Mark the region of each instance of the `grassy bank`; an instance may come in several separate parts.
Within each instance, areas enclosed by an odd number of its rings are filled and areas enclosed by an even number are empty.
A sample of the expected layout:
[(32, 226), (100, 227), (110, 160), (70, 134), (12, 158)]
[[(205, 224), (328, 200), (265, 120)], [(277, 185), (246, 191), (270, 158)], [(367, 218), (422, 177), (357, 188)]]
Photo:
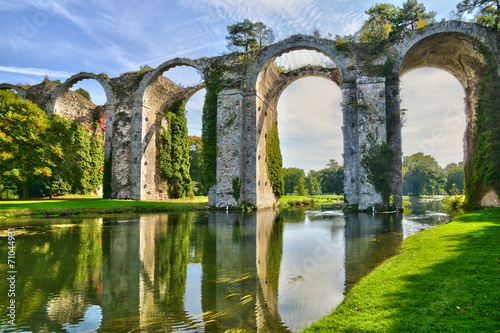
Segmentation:
[(322, 205), (332, 205), (336, 204), (343, 205), (343, 195), (327, 195), (305, 196), (292, 196), (288, 195), (280, 198), (279, 201), (279, 205), (283, 207), (290, 206), (299, 206)]
[(128, 213), (162, 212), (205, 209), (208, 199), (207, 197), (197, 197), (193, 200), (185, 199), (179, 199), (164, 201), (141, 201), (119, 200), (110, 200), (93, 197), (76, 197), (64, 197), (55, 199), (23, 200), (0, 201), (0, 218), (30, 215), (43, 216), (66, 215), (93, 214)]
[(423, 231), (408, 238), (402, 243), (400, 253), (394, 257), (386, 261), (356, 285), (346, 296), (343, 303), (330, 314), (303, 330), (303, 332), (494, 332), (500, 331), (500, 207), (486, 210), (472, 212), (455, 218), (451, 223)]

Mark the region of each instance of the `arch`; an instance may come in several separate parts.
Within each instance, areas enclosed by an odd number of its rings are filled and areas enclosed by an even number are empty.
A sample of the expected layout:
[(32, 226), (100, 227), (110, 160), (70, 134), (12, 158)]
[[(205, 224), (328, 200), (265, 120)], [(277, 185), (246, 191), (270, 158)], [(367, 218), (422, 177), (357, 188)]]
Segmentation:
[(266, 70), (270, 63), (276, 58), (283, 54), (296, 50), (310, 50), (317, 51), (332, 59), (337, 65), (340, 70), (340, 82), (341, 82), (348, 77), (347, 69), (351, 64), (351, 60), (343, 55), (342, 53), (336, 49), (334, 41), (326, 39), (317, 38), (313, 36), (301, 35), (294, 35), (290, 37), (274, 44), (268, 47), (262, 51), (249, 72), (246, 82), (248, 90), (256, 89), (258, 79), (262, 72)]
[[(206, 65), (199, 60), (193, 60), (186, 58), (174, 58), (163, 63), (153, 70), (150, 71), (145, 74), (140, 83), (137, 93), (137, 97), (136, 102), (138, 105), (144, 103), (148, 92), (148, 89), (151, 85), (154, 82), (165, 72), (172, 68), (179, 66), (186, 66), (193, 67), (201, 73), (203, 73), (205, 69)], [(204, 79), (204, 75), (202, 74), (202, 79)]]
[(292, 70), (291, 70), (281, 74), (278, 80), (275, 81), (273, 86), (268, 92), (265, 99), (271, 99), (275, 98), (278, 100), (285, 89), (290, 85), (296, 81), (302, 78), (309, 77), (319, 77), (327, 79), (331, 81), (341, 88), (341, 76), (339, 68), (327, 68), (319, 66), (307, 66)]
[(49, 104), (49, 114), (53, 114), (56, 113), (59, 100), (73, 85), (82, 80), (87, 79), (93, 79), (99, 82), (103, 88), (105, 92), (107, 101), (105, 105), (107, 109), (109, 108), (111, 109), (114, 104), (115, 100), (112, 88), (110, 82), (109, 77), (105, 74), (97, 74), (86, 72), (81, 72), (74, 75), (69, 78), (62, 84), (56, 87), (56, 88), (52, 94), (51, 102)]
[(140, 182), (137, 182), (137, 186), (136, 192), (141, 200), (157, 200), (166, 199), (168, 195), (156, 171), (156, 165), (157, 145), (152, 143), (156, 142), (157, 132), (158, 128), (166, 125), (163, 113), (162, 111), (171, 104), (180, 100), (185, 103), (192, 95), (206, 86), (204, 82), (197, 85), (184, 88), (176, 85), (166, 78), (160, 79), (162, 74), (172, 68), (179, 66), (188, 66), (194, 68), (200, 72), (203, 80), (204, 78), (203, 72), (206, 66), (203, 59), (197, 60), (193, 60), (185, 58), (176, 58), (167, 61), (145, 74), (139, 85), (135, 99), (133, 126), (135, 134), (133, 140), (135, 166), (140, 177)]
[(13, 90), (17, 92), (21, 97), (22, 99), (26, 99), (27, 92), (26, 91), (24, 88), (18, 85), (14, 85), (9, 83), (4, 83), (0, 84), (0, 90)]
[[(295, 35), (270, 46), (256, 54), (258, 58), (247, 72), (247, 76), (244, 82), (242, 91), (244, 100), (243, 104), (241, 121), (245, 128), (243, 138), (245, 145), (241, 147), (243, 160), (242, 167), (242, 202), (247, 201), (252, 203), (259, 207), (269, 207), (277, 203), (272, 183), (267, 172), (267, 141), (268, 135), (276, 125), (278, 120), (277, 109), (278, 99), (285, 88), (298, 78), (308, 76), (318, 76), (330, 79), (339, 86), (342, 86), (345, 80), (353, 80), (353, 72), (346, 69), (352, 65), (351, 60), (336, 49), (334, 41), (303, 35)], [(310, 50), (319, 52), (332, 60), (337, 66), (332, 68), (327, 68), (320, 66), (309, 66), (282, 73), (273, 65), (273, 61), (283, 54), (299, 50)]]
[[(475, 152), (477, 134), (475, 125), (476, 111), (478, 99), (478, 89), (488, 64), (488, 58), (495, 60), (497, 72), (499, 70), (500, 58), (498, 50), (500, 46), (496, 33), (480, 25), (458, 21), (449, 21), (431, 25), (408, 36), (395, 46), (397, 52), (395, 60), (395, 72), (401, 77), (415, 69), (426, 67), (442, 69), (453, 75), (461, 84), (465, 92), (465, 104), (466, 126), (464, 138), (464, 155), (466, 183), (473, 184), (472, 180), (474, 172), (472, 163)], [(469, 188), (468, 194), (476, 190)]]
[(467, 74), (472, 74), (462, 72), (466, 66), (479, 66), (484, 63), (483, 57), (478, 49), (479, 46), (484, 46), (490, 50), (491, 54), (498, 58), (498, 43), (496, 39), (495, 34), (484, 27), (476, 24), (459, 21), (448, 21), (446, 22), (436, 23), (409, 35), (405, 38), (395, 47), (397, 51), (396, 56), (395, 69), (399, 74), (400, 77), (414, 69), (425, 67), (434, 67), (448, 71), (458, 79), (466, 89), (468, 84)]

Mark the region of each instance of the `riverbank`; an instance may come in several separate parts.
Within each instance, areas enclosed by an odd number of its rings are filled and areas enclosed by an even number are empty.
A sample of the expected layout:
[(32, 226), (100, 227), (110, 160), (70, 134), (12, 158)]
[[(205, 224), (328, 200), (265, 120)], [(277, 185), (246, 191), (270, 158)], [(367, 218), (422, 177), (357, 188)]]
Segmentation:
[(16, 200), (0, 201), (0, 218), (8, 218), (20, 216), (62, 216), (67, 215), (100, 214), (135, 213), (164, 212), (198, 210), (205, 210), (208, 202), (208, 197), (196, 197), (192, 200), (188, 199), (178, 199), (163, 201), (143, 201), (121, 200), (111, 200), (94, 197), (70, 196), (52, 199), (24, 200)]
[(301, 332), (500, 332), (500, 281), (498, 277), (500, 273), (500, 208), (492, 208), (487, 210), (475, 211), (455, 218), (448, 224), (434, 227), (409, 237), (402, 243), (399, 254), (387, 260), (367, 276), (358, 282), (346, 296), (342, 304), (330, 314), (306, 328)]

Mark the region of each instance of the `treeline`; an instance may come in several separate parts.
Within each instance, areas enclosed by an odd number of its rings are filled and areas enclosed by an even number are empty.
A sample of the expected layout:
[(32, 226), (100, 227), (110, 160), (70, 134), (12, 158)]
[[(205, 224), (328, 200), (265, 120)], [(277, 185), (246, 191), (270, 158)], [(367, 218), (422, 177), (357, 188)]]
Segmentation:
[(19, 95), (11, 91), (0, 91), (0, 193), (12, 193), (17, 196), (25, 198), (62, 195), (67, 194), (86, 194), (90, 193), (102, 184), (104, 157), (104, 141), (97, 133), (96, 129), (101, 119), (96, 119), (93, 124), (78, 124), (74, 121), (67, 120), (57, 115), (49, 116), (35, 104), (21, 99)]
[(344, 191), (343, 186), (344, 179), (343, 172), (343, 166), (336, 161), (331, 159), (324, 169), (318, 171), (310, 170), (306, 177), (304, 169), (292, 168), (283, 168), (283, 177), (285, 185), (285, 194), (294, 194), (303, 196), (308, 195), (331, 194), (343, 194)]
[(463, 194), (464, 184), (464, 167), (463, 162), (448, 164), (445, 168), (441, 168), (437, 162), (432, 156), (424, 154), (420, 152), (409, 156), (405, 156), (403, 160), (403, 195), (406, 195), (418, 197), (422, 195), (456, 195)]

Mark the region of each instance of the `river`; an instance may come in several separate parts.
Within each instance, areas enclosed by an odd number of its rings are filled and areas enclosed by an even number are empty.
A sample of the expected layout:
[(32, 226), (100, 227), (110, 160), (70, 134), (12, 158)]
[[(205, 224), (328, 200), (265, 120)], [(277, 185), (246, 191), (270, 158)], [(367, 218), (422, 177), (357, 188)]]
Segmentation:
[[(451, 217), (436, 200), (413, 200), (412, 212), (387, 214), (345, 214), (341, 211), (322, 209), (263, 210), (249, 213), (222, 213), (206, 212), (166, 214), (125, 215), (43, 219), (35, 218), (1, 221), (0, 226), (1, 251), (0, 270), (1, 287), (0, 292), (0, 332), (216, 332), (295, 332), (328, 313), (342, 302), (345, 293), (358, 281), (384, 260), (396, 254), (403, 239), (421, 230), (449, 221)], [(8, 268), (8, 243), (9, 227), (15, 236), (15, 259)], [(8, 309), (13, 299), (15, 307)]]

